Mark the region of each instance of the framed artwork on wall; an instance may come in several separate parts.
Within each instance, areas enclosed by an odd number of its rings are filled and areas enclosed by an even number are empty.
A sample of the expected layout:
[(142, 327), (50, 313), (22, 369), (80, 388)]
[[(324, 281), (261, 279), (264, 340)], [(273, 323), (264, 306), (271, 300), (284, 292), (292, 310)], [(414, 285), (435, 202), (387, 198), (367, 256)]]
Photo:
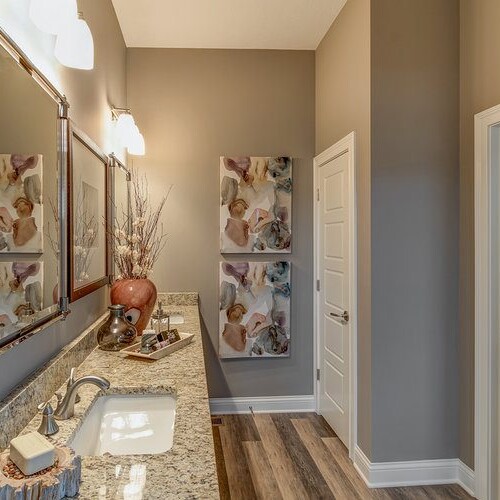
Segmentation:
[(219, 357), (224, 358), (255, 358), (286, 357), (290, 356), (290, 325), (291, 267), (290, 262), (282, 261), (278, 262), (220, 262), (219, 338)]
[(220, 211), (221, 253), (291, 253), (292, 191), (292, 159), (288, 157), (220, 157)]
[(43, 229), (42, 184), (43, 158), (41, 154), (0, 154), (0, 253), (43, 253)]

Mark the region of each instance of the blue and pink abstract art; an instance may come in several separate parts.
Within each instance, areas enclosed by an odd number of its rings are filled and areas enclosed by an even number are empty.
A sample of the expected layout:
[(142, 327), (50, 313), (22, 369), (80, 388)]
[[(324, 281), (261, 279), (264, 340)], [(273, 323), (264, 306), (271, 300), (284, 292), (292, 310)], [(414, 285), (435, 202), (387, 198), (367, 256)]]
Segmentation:
[(220, 208), (221, 253), (291, 253), (292, 187), (292, 159), (288, 157), (220, 157)]
[(243, 358), (286, 357), (290, 355), (290, 299), (291, 291), (289, 262), (282, 261), (278, 262), (220, 262), (219, 337), (219, 357), (224, 358)]

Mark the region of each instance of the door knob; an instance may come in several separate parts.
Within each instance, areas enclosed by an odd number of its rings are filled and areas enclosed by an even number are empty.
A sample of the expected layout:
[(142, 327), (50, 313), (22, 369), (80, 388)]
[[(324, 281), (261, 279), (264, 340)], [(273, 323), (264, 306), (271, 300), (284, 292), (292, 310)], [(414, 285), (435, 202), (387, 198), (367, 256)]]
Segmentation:
[(341, 314), (330, 312), (330, 316), (342, 319), (345, 323), (349, 322), (349, 314), (347, 311), (343, 311), (343, 313)]

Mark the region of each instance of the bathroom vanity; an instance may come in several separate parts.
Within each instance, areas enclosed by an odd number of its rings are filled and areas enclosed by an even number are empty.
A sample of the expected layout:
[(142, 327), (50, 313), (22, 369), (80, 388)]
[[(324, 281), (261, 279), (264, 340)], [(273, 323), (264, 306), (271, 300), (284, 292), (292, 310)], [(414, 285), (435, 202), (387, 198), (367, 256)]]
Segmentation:
[[(92, 374), (107, 378), (111, 384), (110, 388), (102, 391), (90, 384), (79, 388), (80, 402), (76, 404), (74, 417), (58, 422), (60, 431), (49, 439), (56, 442), (81, 446), (82, 440), (89, 439), (88, 453), (99, 453), (100, 443), (95, 446), (97, 437), (90, 427), (99, 424), (99, 398), (103, 397), (125, 405), (123, 415), (117, 407), (114, 420), (108, 421), (108, 427), (114, 425), (118, 434), (123, 425), (123, 418), (134, 418), (137, 429), (136, 441), (143, 445), (138, 454), (108, 454), (82, 457), (82, 479), (79, 499), (113, 499), (117, 498), (146, 499), (219, 498), (219, 493), (198, 308), (198, 298), (196, 293), (159, 294), (158, 300), (162, 301), (167, 311), (180, 312), (185, 322), (179, 326), (180, 331), (195, 334), (194, 341), (184, 348), (160, 360), (152, 361), (124, 357), (122, 353), (111, 353), (97, 349), (96, 332), (105, 317), (96, 322), (6, 401), (10, 408), (0, 408), (0, 423), (3, 428), (6, 417), (16, 418), (15, 409), (20, 411), (18, 417), (25, 418), (29, 401), (42, 392), (49, 373), (59, 378), (61, 385), (59, 392), (64, 393), (66, 389), (66, 379), (74, 362), (77, 367), (77, 377)], [(150, 437), (155, 427), (164, 423), (166, 433), (173, 421), (173, 442), (170, 449), (163, 451), (161, 445), (147, 454), (149, 443), (154, 448), (156, 444)], [(148, 404), (144, 404), (144, 397), (153, 402), (155, 397), (168, 415), (155, 422), (146, 415)], [(22, 434), (37, 430), (42, 416), (37, 414), (20, 432)], [(130, 412), (130, 404), (137, 398), (137, 416)], [(55, 407), (58, 401), (53, 397), (50, 403)], [(169, 401), (164, 409), (162, 401)], [(86, 356), (80, 364), (76, 361)], [(120, 398), (113, 395), (127, 395)], [(113, 453), (120, 453), (119, 448)]]

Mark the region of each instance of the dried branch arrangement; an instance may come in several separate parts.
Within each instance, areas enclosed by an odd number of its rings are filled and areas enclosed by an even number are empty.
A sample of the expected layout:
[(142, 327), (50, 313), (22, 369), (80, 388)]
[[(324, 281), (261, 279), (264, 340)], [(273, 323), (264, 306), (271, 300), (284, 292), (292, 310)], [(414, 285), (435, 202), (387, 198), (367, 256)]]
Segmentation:
[(170, 186), (167, 193), (160, 201), (157, 207), (153, 208), (148, 200), (148, 183), (145, 175), (139, 176), (138, 171), (132, 170), (131, 204), (127, 209), (121, 208), (121, 217), (115, 217), (114, 231), (110, 232), (110, 239), (112, 243), (114, 261), (119, 273), (116, 279), (144, 279), (150, 276), (154, 265), (165, 246), (167, 235), (163, 230), (163, 226), (160, 222), (160, 218), (172, 186)]

